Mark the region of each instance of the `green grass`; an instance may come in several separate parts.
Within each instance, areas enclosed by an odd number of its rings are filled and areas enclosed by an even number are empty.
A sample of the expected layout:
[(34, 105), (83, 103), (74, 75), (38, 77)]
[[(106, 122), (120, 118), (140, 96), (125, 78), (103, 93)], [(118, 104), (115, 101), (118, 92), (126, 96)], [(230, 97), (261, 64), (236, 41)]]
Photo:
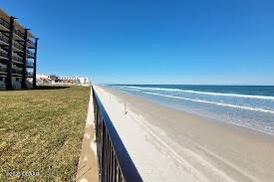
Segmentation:
[[(41, 181), (74, 181), (76, 176), (78, 160), (79, 159), (88, 105), (90, 89), (82, 87), (70, 87), (72, 88), (56, 89), (26, 90), (27, 91), (0, 91), (0, 181), (14, 180)], [(34, 177), (8, 177), (6, 172), (33, 172), (40, 174)]]

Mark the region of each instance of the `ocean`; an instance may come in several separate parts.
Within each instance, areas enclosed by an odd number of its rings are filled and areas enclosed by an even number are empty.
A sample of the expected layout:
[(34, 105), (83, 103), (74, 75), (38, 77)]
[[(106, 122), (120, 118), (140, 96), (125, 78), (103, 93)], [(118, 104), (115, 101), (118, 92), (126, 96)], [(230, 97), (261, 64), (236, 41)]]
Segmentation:
[(205, 85), (109, 85), (111, 87), (130, 94), (140, 96), (144, 98), (168, 107), (194, 114), (204, 117), (216, 120), (221, 122), (225, 122), (257, 131), (267, 134), (274, 135), (274, 86), (227, 86)]

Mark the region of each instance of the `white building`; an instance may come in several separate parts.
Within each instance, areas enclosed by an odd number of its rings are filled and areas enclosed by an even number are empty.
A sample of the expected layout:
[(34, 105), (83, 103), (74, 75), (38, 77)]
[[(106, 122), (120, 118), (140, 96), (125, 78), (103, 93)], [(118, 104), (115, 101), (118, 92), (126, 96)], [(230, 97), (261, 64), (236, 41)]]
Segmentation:
[(90, 79), (87, 77), (79, 77), (80, 84), (83, 85), (90, 85)]
[(49, 75), (43, 74), (37, 74), (37, 83), (40, 85), (50, 84), (53, 85), (74, 85), (89, 86), (91, 82), (89, 78), (87, 77), (69, 76), (54, 76), (55, 79), (51, 79), (54, 78)]
[(36, 77), (38, 79), (48, 79), (49, 77), (49, 75), (43, 74), (37, 74)]

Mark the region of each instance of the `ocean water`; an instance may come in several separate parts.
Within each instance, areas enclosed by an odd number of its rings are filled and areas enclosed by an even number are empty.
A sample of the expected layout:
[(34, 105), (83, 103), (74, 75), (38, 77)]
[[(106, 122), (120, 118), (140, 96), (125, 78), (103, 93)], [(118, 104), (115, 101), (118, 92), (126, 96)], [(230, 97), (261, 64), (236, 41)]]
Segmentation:
[(140, 96), (166, 106), (201, 116), (224, 122), (230, 123), (239, 126), (244, 127), (271, 135), (274, 135), (274, 86), (220, 86), (198, 85), (110, 85), (111, 87), (131, 94)]

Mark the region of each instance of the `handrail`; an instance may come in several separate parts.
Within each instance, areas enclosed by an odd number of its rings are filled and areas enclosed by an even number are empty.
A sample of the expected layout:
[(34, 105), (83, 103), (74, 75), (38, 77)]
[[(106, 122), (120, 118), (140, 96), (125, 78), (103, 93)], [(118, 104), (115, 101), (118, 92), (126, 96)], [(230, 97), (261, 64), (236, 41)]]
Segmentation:
[(138, 171), (128, 153), (122, 141), (104, 107), (95, 91), (92, 86), (94, 105), (94, 109), (95, 121), (96, 133), (97, 151), (99, 170), (99, 178), (101, 182), (108, 182), (112, 181), (123, 182), (141, 182), (143, 181)]

